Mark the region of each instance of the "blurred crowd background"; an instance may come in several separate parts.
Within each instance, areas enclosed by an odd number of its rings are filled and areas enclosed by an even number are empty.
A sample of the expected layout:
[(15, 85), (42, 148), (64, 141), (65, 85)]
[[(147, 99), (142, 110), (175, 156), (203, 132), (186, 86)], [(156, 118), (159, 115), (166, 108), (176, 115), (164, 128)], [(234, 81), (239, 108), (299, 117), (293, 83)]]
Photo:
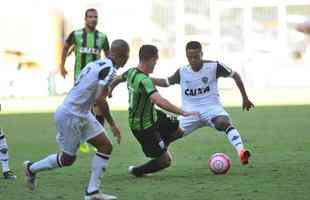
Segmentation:
[[(129, 1), (115, 0), (111, 1), (95, 0), (12, 0), (1, 2), (0, 13), (0, 98), (4, 102), (16, 99), (24, 98), (33, 100), (47, 97), (64, 96), (73, 84), (74, 54), (67, 59), (66, 66), (70, 73), (67, 79), (62, 79), (58, 68), (60, 60), (61, 51), (64, 41), (72, 30), (84, 27), (84, 13), (86, 9), (92, 7), (98, 10), (99, 23), (97, 29), (107, 34), (110, 42), (115, 39), (121, 38), (127, 40), (131, 47), (131, 56), (126, 68), (136, 66), (138, 59), (138, 48), (145, 43), (149, 43), (157, 45), (160, 51), (160, 60), (153, 76), (165, 77), (171, 74), (179, 67), (187, 63), (185, 55), (185, 44), (190, 40), (198, 40), (203, 44), (204, 58), (210, 60), (220, 60), (240, 73), (249, 92), (256, 91), (256, 98), (267, 102), (272, 99), (281, 103), (284, 97), (293, 103), (310, 103), (310, 37), (296, 30), (296, 25), (310, 20), (310, 0), (148, 0), (135, 0)], [(227, 101), (234, 102), (235, 96), (233, 92), (236, 87), (231, 80), (222, 80), (220, 85), (227, 97)], [(127, 101), (127, 93), (124, 85), (115, 91), (118, 98), (112, 102), (115, 107), (126, 107)], [(163, 91), (164, 95), (179, 102), (179, 90), (173, 87)], [(12, 105), (19, 104), (15, 101)]]

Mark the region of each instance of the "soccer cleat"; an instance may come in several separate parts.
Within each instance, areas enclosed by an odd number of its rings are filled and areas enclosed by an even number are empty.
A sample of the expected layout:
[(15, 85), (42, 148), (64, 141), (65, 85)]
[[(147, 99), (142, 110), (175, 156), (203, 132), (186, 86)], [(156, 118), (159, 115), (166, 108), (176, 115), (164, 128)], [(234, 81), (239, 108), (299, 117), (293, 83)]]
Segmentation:
[(133, 170), (135, 166), (129, 166), (128, 169), (128, 173), (134, 176), (135, 176), (135, 173), (134, 175)]
[(134, 170), (135, 166), (129, 166), (128, 169), (128, 173), (136, 177), (143, 177), (147, 175), (145, 174), (138, 174), (134, 172)]
[(84, 199), (85, 200), (116, 200), (117, 198), (116, 196), (105, 194), (98, 191), (95, 191), (91, 193), (87, 193), (87, 191)]
[(249, 159), (251, 155), (250, 151), (246, 150), (242, 150), (239, 152), (239, 156), (241, 164), (244, 165), (248, 164), (249, 160)]
[(10, 171), (3, 172), (4, 179), (15, 180), (17, 178), (14, 172), (10, 170)]
[(35, 190), (36, 186), (36, 174), (30, 171), (29, 167), (33, 164), (31, 161), (25, 161), (23, 164), (24, 168), (24, 172), (25, 178), (26, 187), (33, 191)]
[(79, 145), (81, 146), (79, 148), (80, 152), (85, 153), (89, 153), (90, 151), (89, 145), (87, 143), (83, 143)]

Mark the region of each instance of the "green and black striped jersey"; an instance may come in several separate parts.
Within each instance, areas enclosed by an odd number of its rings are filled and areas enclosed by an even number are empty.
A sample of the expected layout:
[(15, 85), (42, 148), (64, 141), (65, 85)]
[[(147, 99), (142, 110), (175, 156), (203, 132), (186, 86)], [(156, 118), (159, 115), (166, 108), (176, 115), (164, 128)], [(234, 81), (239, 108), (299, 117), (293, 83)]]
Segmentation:
[(109, 50), (109, 44), (107, 36), (103, 33), (96, 30), (92, 32), (88, 32), (84, 29), (79, 29), (81, 30), (76, 30), (70, 33), (70, 34), (66, 41), (67, 44), (76, 46), (75, 47), (75, 62), (74, 75), (75, 79), (77, 78), (81, 71), (88, 63), (96, 60), (100, 58), (101, 52), (101, 50), (105, 50), (103, 51)]
[(154, 105), (149, 97), (155, 92), (157, 91), (152, 81), (148, 75), (136, 68), (131, 68), (123, 74), (123, 80), (127, 80), (127, 86), (129, 94), (129, 123), (131, 130), (135, 130), (137, 131), (146, 129), (154, 125), (157, 120), (157, 114), (155, 108), (154, 110)]

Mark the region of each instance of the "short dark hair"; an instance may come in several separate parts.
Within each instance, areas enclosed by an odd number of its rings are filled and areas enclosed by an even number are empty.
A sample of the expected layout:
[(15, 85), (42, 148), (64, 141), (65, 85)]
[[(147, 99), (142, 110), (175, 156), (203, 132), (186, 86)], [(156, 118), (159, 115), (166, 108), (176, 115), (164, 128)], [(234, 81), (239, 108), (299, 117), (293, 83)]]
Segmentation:
[(87, 17), (88, 13), (88, 12), (92, 12), (93, 11), (97, 12), (98, 11), (94, 8), (90, 8), (86, 10), (85, 13), (85, 17)]
[(139, 60), (142, 61), (146, 61), (158, 55), (158, 50), (156, 46), (147, 44), (148, 45), (143, 45), (140, 47), (139, 54)]
[(123, 53), (127, 51), (129, 51), (129, 45), (125, 40), (119, 39), (117, 39), (113, 41), (111, 45), (111, 52)]
[(201, 46), (200, 42), (196, 41), (191, 41), (187, 43), (186, 46), (186, 50), (191, 49), (199, 49), (201, 51), (202, 50), (202, 46)]

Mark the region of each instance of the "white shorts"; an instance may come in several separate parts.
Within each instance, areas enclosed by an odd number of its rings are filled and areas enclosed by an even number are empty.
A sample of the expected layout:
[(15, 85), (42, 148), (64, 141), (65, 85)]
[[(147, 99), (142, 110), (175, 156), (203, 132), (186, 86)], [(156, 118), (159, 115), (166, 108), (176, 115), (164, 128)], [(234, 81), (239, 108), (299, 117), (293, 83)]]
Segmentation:
[(185, 136), (191, 133), (195, 130), (204, 126), (208, 126), (214, 128), (214, 123), (213, 125), (212, 119), (218, 116), (227, 116), (229, 119), (229, 115), (224, 109), (221, 105), (214, 105), (216, 106), (209, 107), (208, 110), (200, 113), (199, 117), (191, 116), (186, 116), (188, 117), (181, 116), (180, 119), (180, 128), (183, 129), (184, 133), (184, 137)]
[(74, 115), (66, 111), (63, 107), (59, 107), (54, 116), (55, 120), (57, 133), (56, 140), (58, 143), (61, 151), (73, 156), (75, 155), (78, 149), (81, 142), (84, 143), (90, 139), (95, 137), (101, 133), (106, 133), (104, 128), (96, 119), (90, 111), (86, 116), (82, 117)]
[(7, 149), (8, 149), (8, 145), (7, 144), (5, 136), (3, 139), (0, 139), (0, 150)]

